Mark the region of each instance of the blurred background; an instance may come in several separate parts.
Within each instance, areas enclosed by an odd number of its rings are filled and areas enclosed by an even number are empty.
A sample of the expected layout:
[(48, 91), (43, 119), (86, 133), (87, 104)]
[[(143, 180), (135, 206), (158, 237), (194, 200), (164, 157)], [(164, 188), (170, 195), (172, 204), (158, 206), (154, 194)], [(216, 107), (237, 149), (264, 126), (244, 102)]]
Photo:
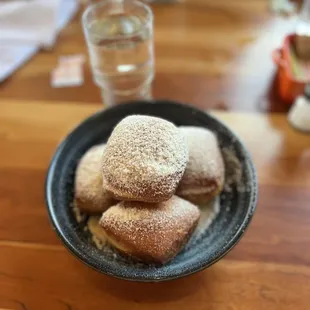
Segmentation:
[[(202, 108), (268, 112), (287, 112), (296, 98), (304, 92), (304, 87), (309, 78), (309, 68), (308, 64), (310, 28), (309, 23), (309, 1), (251, 0), (184, 0), (180, 1), (166, 0), (149, 0), (154, 16), (155, 79), (153, 86), (153, 97), (158, 98), (168, 98), (190, 103)], [(82, 102), (99, 103), (101, 99), (100, 92), (93, 83), (89, 60), (81, 23), (81, 15), (86, 6), (97, 1), (83, 0), (51, 0), (5, 1), (1, 0), (0, 6), (0, 91), (3, 98), (46, 100), (65, 102)], [(56, 92), (51, 81), (51, 75), (62, 56), (85, 56), (81, 81), (73, 87), (58, 87)]]

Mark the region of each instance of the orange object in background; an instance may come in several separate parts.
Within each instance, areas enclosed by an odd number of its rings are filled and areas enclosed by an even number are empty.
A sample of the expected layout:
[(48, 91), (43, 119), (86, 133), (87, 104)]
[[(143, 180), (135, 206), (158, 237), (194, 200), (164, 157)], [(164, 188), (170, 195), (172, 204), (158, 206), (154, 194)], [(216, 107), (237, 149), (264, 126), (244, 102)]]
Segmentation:
[(278, 49), (274, 50), (272, 55), (274, 63), (278, 66), (277, 79), (278, 93), (282, 100), (287, 104), (292, 104), (295, 99), (296, 98), (303, 93), (307, 80), (303, 80), (299, 79), (293, 74), (291, 54), (291, 48), (294, 44), (294, 42), (296, 35), (292, 34), (286, 37), (284, 41), (283, 47)]

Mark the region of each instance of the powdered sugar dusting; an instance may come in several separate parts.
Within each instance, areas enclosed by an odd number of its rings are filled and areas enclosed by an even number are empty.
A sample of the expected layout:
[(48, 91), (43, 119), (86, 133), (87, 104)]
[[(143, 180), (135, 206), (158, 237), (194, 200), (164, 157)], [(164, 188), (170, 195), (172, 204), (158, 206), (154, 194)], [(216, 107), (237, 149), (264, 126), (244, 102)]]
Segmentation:
[(100, 225), (105, 229), (107, 236), (112, 235), (123, 243), (135, 248), (141, 253), (151, 256), (156, 260), (165, 260), (178, 252), (179, 248), (189, 236), (194, 226), (198, 221), (200, 213), (197, 207), (190, 203), (175, 196), (168, 201), (150, 206), (140, 202), (121, 202), (107, 210), (103, 215), (100, 221)]
[(242, 173), (243, 169), (242, 164), (237, 157), (233, 150), (228, 147), (224, 147), (226, 148), (222, 148), (222, 152), (225, 159), (226, 164), (226, 168), (225, 181), (224, 190), (227, 192), (231, 192), (233, 187), (233, 186), (237, 187), (238, 192), (243, 192), (247, 191), (247, 184), (244, 184), (243, 179)]
[(103, 158), (103, 164), (104, 186), (113, 193), (119, 199), (153, 202), (158, 202), (169, 199), (173, 194), (185, 170), (188, 158), (188, 149), (184, 138), (175, 125), (165, 120), (151, 116), (133, 115), (125, 118), (116, 126), (109, 139), (107, 145)]
[(200, 237), (209, 227), (220, 211), (220, 200), (218, 196), (211, 201), (205, 205), (200, 207), (201, 215), (197, 228), (195, 232), (196, 237)]
[(87, 213), (94, 214), (103, 212), (115, 202), (112, 198), (110, 193), (106, 191), (103, 187), (102, 175), (101, 168), (101, 162), (105, 147), (105, 144), (100, 144), (92, 147), (84, 154), (79, 162), (76, 170), (75, 179), (75, 197), (76, 203), (78, 208)]
[(213, 222), (219, 213), (220, 211), (220, 200), (219, 196), (217, 196), (209, 202), (199, 208), (200, 210), (201, 215), (197, 226), (194, 233), (188, 246), (192, 246), (193, 244), (194, 243), (198, 241), (200, 237), (204, 234)]
[(180, 126), (180, 131), (186, 139), (189, 150), (189, 160), (185, 172), (177, 190), (177, 194), (195, 203), (201, 203), (209, 199), (221, 189), (224, 183), (224, 164), (221, 152), (219, 148), (216, 136), (210, 131), (204, 128), (188, 126)]

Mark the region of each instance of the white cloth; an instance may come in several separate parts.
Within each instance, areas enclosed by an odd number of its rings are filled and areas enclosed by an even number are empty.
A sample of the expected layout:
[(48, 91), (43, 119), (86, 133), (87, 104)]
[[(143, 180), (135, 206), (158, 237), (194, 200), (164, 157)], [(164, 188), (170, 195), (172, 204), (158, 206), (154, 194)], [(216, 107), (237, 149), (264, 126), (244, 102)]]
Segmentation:
[(78, 8), (78, 0), (8, 0), (0, 3), (0, 82), (7, 78), (11, 74), (33, 55), (38, 51), (40, 47), (50, 48), (54, 45), (58, 32), (63, 28), (76, 12)]

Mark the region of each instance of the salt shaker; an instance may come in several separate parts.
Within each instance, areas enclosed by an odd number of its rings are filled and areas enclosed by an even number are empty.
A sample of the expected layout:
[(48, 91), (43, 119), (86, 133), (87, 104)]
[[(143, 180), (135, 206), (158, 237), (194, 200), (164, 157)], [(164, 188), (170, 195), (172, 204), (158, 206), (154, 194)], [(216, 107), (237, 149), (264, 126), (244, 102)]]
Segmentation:
[(294, 103), (290, 110), (288, 115), (288, 119), (292, 126), (297, 129), (301, 131), (306, 132), (310, 134), (310, 84), (307, 84), (304, 91), (304, 95), (297, 97), (297, 98)]

